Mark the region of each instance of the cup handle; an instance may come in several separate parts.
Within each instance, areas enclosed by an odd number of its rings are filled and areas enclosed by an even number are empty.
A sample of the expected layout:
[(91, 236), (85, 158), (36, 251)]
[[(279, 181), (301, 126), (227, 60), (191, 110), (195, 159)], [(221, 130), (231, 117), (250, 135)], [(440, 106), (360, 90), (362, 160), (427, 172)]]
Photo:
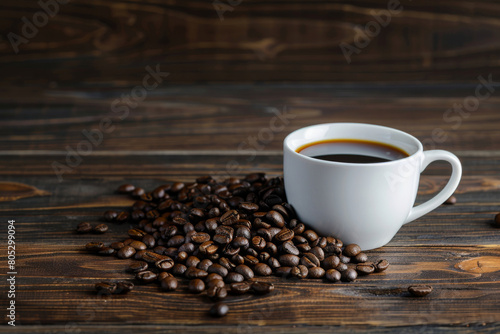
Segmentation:
[(431, 199), (417, 206), (412, 208), (406, 220), (403, 224), (406, 224), (422, 216), (435, 209), (449, 198), (455, 191), (460, 181), (462, 173), (462, 167), (458, 158), (453, 154), (447, 151), (441, 150), (431, 150), (423, 152), (424, 156), (421, 164), (420, 173), (431, 163), (435, 161), (442, 160), (450, 163), (452, 167), (452, 174), (446, 186), (435, 196)]

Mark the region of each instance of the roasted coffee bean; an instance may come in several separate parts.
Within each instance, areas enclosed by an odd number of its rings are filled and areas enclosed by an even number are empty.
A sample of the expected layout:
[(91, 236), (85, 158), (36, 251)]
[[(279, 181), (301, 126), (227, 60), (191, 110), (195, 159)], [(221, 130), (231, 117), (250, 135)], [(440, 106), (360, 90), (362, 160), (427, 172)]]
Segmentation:
[(243, 256), (239, 254), (237, 254), (231, 257), (231, 262), (235, 264), (235, 265), (244, 264), (245, 262), (245, 260)]
[(240, 218), (240, 216), (237, 210), (229, 210), (221, 216), (220, 220), (223, 225), (232, 225), (236, 223)]
[(335, 282), (337, 282), (341, 280), (341, 273), (335, 269), (330, 269), (325, 272), (325, 278), (330, 281)]
[(178, 247), (184, 244), (185, 240), (184, 236), (180, 235), (177, 235), (170, 238), (167, 243), (167, 247)]
[(96, 283), (94, 287), (99, 292), (110, 294), (114, 293), (116, 291), (117, 285), (116, 283), (108, 282), (98, 282), (100, 283)]
[(300, 234), (304, 233), (305, 229), (305, 225), (301, 223), (297, 224), (293, 229), (293, 230), (296, 235), (300, 235)]
[(326, 247), (327, 243), (327, 239), (324, 237), (319, 237), (319, 238), (315, 240), (315, 241), (311, 243), (311, 247), (317, 247), (322, 248)]
[(371, 263), (365, 262), (363, 263), (358, 263), (356, 267), (356, 270), (359, 275), (367, 275), (373, 273), (375, 270), (375, 268), (373, 264)]
[(134, 240), (128, 244), (128, 246), (133, 247), (136, 251), (139, 250), (143, 250), (147, 249), (147, 248), (146, 244), (142, 242), (137, 240)]
[(128, 235), (132, 238), (136, 240), (141, 240), (147, 233), (139, 229), (135, 228), (128, 230)]
[(354, 257), (360, 253), (361, 252), (361, 248), (356, 244), (349, 244), (344, 248), (343, 253), (346, 256), (350, 257)]
[(140, 198), (141, 196), (145, 194), (145, 190), (143, 188), (137, 187), (131, 192), (131, 195), (136, 198)]
[(327, 244), (323, 250), (327, 256), (330, 255), (339, 255), (342, 253), (342, 249), (334, 244)]
[(408, 290), (412, 296), (421, 297), (425, 296), (429, 294), (433, 291), (433, 288), (431, 286), (427, 285), (414, 285), (408, 287)]
[(122, 242), (114, 242), (112, 243), (111, 243), (110, 247), (116, 250), (118, 250), (126, 245)]
[(254, 267), (254, 273), (260, 276), (268, 276), (272, 274), (272, 269), (267, 264), (263, 263), (257, 263)]
[(246, 278), (242, 275), (238, 273), (234, 272), (229, 272), (227, 276), (225, 277), (225, 281), (228, 283), (232, 283), (243, 282), (245, 279)]
[(264, 249), (266, 246), (266, 241), (263, 237), (259, 236), (256, 236), (252, 238), (252, 242), (251, 243), (253, 248), (259, 251)]
[(230, 237), (226, 235), (217, 234), (213, 237), (213, 241), (219, 244), (224, 245), (229, 243), (230, 241), (231, 243), (231, 239)]
[(162, 280), (161, 281), (161, 288), (166, 291), (174, 291), (177, 289), (178, 285), (178, 280), (174, 277), (167, 277)]
[(171, 257), (164, 255), (158, 254), (152, 251), (146, 250), (143, 255), (141, 259), (149, 263), (154, 263), (163, 259), (168, 259)]
[[(291, 242), (287, 241), (281, 246), (283, 249), (287, 249), (286, 253), (292, 253), (290, 254), (298, 255), (299, 253), (295, 246)], [(275, 244), (271, 242), (267, 242), (266, 245), (265, 249), (270, 255), (274, 256), (278, 254), (278, 248)], [(289, 246), (285, 246), (286, 243)]]
[(148, 268), (148, 263), (147, 263), (143, 261), (133, 261), (129, 266), (129, 271), (136, 273), (142, 271), (146, 271)]
[(237, 295), (241, 295), (246, 293), (250, 290), (251, 286), (251, 283), (241, 281), (243, 282), (235, 282), (230, 284), (230, 292), (233, 294)]
[(309, 251), (317, 257), (319, 261), (323, 261), (325, 258), (325, 254), (322, 248), (321, 248), (317, 246), (315, 247), (314, 247)]
[(194, 267), (188, 267), (188, 268), (185, 273), (185, 276), (190, 279), (197, 278), (204, 278), (209, 274), (205, 271)]
[(146, 250), (140, 250), (142, 251), (137, 251), (134, 256), (134, 259), (137, 260), (143, 260), (143, 256), (145, 252), (146, 254)]
[(200, 259), (195, 256), (189, 256), (186, 261), (186, 265), (188, 268), (191, 267), (197, 267), (200, 262)]
[(269, 266), (273, 269), (279, 268), (281, 265), (277, 259), (273, 257), (271, 257), (267, 262)]
[(279, 257), (279, 261), (282, 267), (283, 266), (293, 267), (299, 265), (300, 259), (298, 256), (291, 254), (284, 254)]
[(214, 273), (209, 273), (205, 279), (205, 281), (207, 284), (212, 281), (218, 281), (216, 280), (224, 281), (224, 278), (218, 274)]
[(374, 264), (375, 270), (375, 272), (381, 272), (385, 270), (389, 267), (389, 264), (387, 260), (383, 259), (378, 261)]
[(222, 251), (223, 255), (230, 257), (231, 257), (239, 253), (240, 252), (240, 248), (238, 247), (236, 247), (232, 244), (227, 244), (223, 249)]
[(218, 218), (210, 218), (205, 221), (204, 225), (208, 232), (209, 231), (215, 231), (215, 230), (218, 226)]
[(312, 230), (307, 230), (302, 233), (304, 237), (310, 241), (311, 242), (313, 242), (318, 239), (318, 236), (316, 232)]
[(247, 238), (243, 237), (236, 237), (232, 242), (232, 244), (235, 249), (237, 248), (246, 247), (249, 245), (249, 241)]
[(362, 252), (358, 254), (354, 257), (354, 262), (359, 263), (363, 263), (368, 261), (368, 256), (366, 255), (367, 254)]
[(496, 214), (493, 220), (493, 226), (496, 227), (500, 228), (500, 213), (499, 213), (497, 214)]
[(285, 220), (281, 214), (278, 211), (272, 210), (268, 212), (265, 217), (267, 221), (268, 221), (272, 224), (277, 227), (282, 228), (285, 226)]
[(258, 257), (259, 261), (259, 262), (263, 262), (264, 263), (268, 261), (270, 257), (271, 257), (269, 253), (265, 252), (261, 252)]
[(91, 232), (93, 228), (91, 224), (88, 222), (82, 222), (78, 224), (77, 227), (76, 232), (82, 234), (89, 233)]
[(251, 237), (251, 233), (250, 228), (246, 226), (238, 225), (236, 229), (235, 236), (237, 237), (241, 237), (246, 239), (250, 239)]
[(305, 253), (303, 257), (300, 260), (300, 264), (306, 266), (307, 268), (316, 267), (320, 266), (320, 262), (318, 258), (312, 253)]
[(338, 266), (335, 269), (340, 272), (344, 272), (345, 271), (348, 269), (348, 265), (344, 263), (340, 262)]
[(275, 273), (277, 276), (286, 277), (290, 276), (290, 275), (292, 268), (292, 267), (287, 266), (283, 266), (275, 269)]
[(156, 280), (157, 278), (157, 274), (151, 271), (141, 271), (136, 274), (136, 279), (144, 283), (150, 283)]
[(282, 252), (298, 256), (300, 253), (300, 252), (296, 246), (291, 241), (287, 241), (283, 243), (280, 248)]
[(338, 256), (333, 255), (324, 259), (322, 263), (322, 267), (327, 270), (330, 269), (335, 269), (340, 264), (340, 260)]
[(351, 258), (342, 254), (341, 254), (337, 257), (339, 257), (341, 263), (347, 264), (348, 263), (351, 261)]
[(200, 293), (204, 291), (205, 289), (205, 283), (201, 280), (202, 279), (196, 278), (190, 281), (188, 285), (188, 290), (193, 293)]
[(198, 248), (201, 253), (206, 255), (213, 254), (217, 251), (219, 247), (218, 245), (214, 244), (214, 242), (210, 240), (203, 243)]
[(116, 283), (116, 290), (113, 292), (116, 294), (120, 294), (127, 293), (133, 290), (134, 288), (134, 284), (131, 282), (121, 281)]
[(239, 264), (235, 269), (235, 273), (236, 272), (242, 275), (248, 280), (252, 279), (254, 276), (254, 272), (247, 266), (243, 264)]
[(185, 252), (183, 251), (179, 251), (176, 258), (174, 259), (178, 262), (185, 262), (189, 255)]
[(135, 189), (135, 186), (131, 184), (123, 184), (118, 187), (117, 192), (123, 194), (128, 194), (132, 193)]
[(168, 277), (173, 277), (173, 274), (163, 271), (158, 273), (157, 280), (160, 282), (164, 279)]
[(222, 235), (228, 237), (232, 242), (232, 240), (234, 234), (234, 230), (231, 226), (221, 225), (217, 227), (215, 231), (215, 234)]
[(197, 268), (202, 270), (207, 271), (209, 267), (210, 267), (214, 264), (213, 263), (211, 260), (207, 259), (203, 259), (197, 266)]
[[(166, 247), (162, 246), (157, 246), (153, 248), (153, 252), (157, 254), (161, 254), (160, 255), (164, 254), (167, 249)], [(150, 252), (150, 250), (147, 251)], [(145, 253), (144, 251), (143, 253)]]
[(452, 205), (456, 204), (457, 200), (455, 196), (451, 195), (453, 196), (451, 196), (442, 204), (448, 205)]
[(171, 271), (173, 275), (180, 276), (184, 275), (187, 269), (187, 267), (183, 264), (177, 263), (172, 267)]
[(253, 266), (259, 263), (259, 260), (255, 257), (251, 255), (245, 255), (244, 258), (244, 264), (251, 266)]
[(166, 258), (164, 259), (158, 260), (155, 264), (156, 268), (157, 268), (160, 270), (168, 271), (169, 270), (174, 266), (174, 261), (170, 258)]
[(128, 221), (129, 220), (130, 214), (127, 212), (123, 211), (118, 214), (114, 220), (115, 221), (119, 223), (124, 223)]
[(104, 220), (108, 221), (106, 222), (111, 222), (115, 221), (116, 217), (118, 216), (118, 212), (111, 210), (107, 210), (109, 211), (105, 211), (103, 215)]
[(226, 315), (229, 311), (229, 307), (226, 304), (222, 303), (216, 303), (210, 308), (209, 313), (212, 317), (222, 317)]
[(259, 208), (259, 206), (257, 204), (248, 202), (241, 202), (238, 206), (238, 208), (246, 211), (253, 212), (258, 210)]
[[(225, 287), (213, 286), (208, 288), (207, 289), (207, 296), (212, 299), (215, 300), (221, 300), (227, 297), (227, 291)], [(223, 281), (219, 281), (217, 282), (221, 282)]]
[(308, 243), (308, 240), (304, 237), (300, 235), (295, 235), (293, 239), (294, 244), (297, 244)]
[(297, 245), (297, 249), (298, 249), (300, 253), (305, 253), (310, 252), (311, 248), (311, 246), (310, 245), (306, 243), (307, 244), (301, 244)]
[(341, 275), (341, 280), (345, 282), (350, 282), (355, 281), (358, 275), (356, 270), (351, 268), (348, 268), (348, 269), (342, 272)]
[(186, 242), (178, 248), (179, 253), (182, 252), (186, 252), (184, 253), (190, 254), (194, 252), (196, 248), (195, 245), (189, 242)]
[(253, 257), (257, 257), (258, 256), (258, 252), (255, 249), (251, 248), (247, 248), (246, 251), (247, 254), (253, 256)]
[(98, 256), (99, 255), (107, 256), (112, 255), (116, 253), (116, 250), (110, 247), (104, 247), (97, 251)]
[(308, 268), (309, 272), (308, 278), (321, 278), (325, 275), (325, 271), (323, 268), (319, 267), (310, 267), (312, 268)]
[(90, 242), (85, 245), (86, 249), (91, 252), (96, 252), (105, 247), (103, 243), (101, 242)]
[(223, 266), (219, 264), (215, 263), (216, 264), (213, 264), (209, 267), (208, 268), (207, 272), (210, 273), (214, 273), (219, 275), (223, 277), (226, 277), (228, 273), (228, 269)]
[(141, 240), (147, 247), (148, 248), (154, 248), (156, 243), (156, 241), (154, 237), (152, 235), (148, 234), (147, 233)]
[(124, 247), (117, 251), (117, 256), (122, 259), (126, 259), (132, 257), (136, 252), (136, 251), (133, 247), (129, 246), (124, 246)]
[(275, 235), (274, 239), (278, 241), (279, 242), (284, 242), (290, 240), (294, 237), (294, 233), (293, 230), (291, 230), (285, 227), (279, 233)]
[(250, 288), (251, 292), (258, 295), (262, 295), (271, 293), (274, 289), (274, 285), (271, 283), (264, 282), (260, 281), (254, 281), (253, 283), (252, 281)]

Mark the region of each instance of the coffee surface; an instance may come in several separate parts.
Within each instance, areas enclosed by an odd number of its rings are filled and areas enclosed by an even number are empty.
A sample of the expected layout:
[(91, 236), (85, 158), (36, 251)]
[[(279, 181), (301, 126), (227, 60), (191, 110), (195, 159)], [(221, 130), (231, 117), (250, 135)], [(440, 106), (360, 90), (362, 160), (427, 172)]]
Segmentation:
[(400, 159), (410, 156), (405, 151), (395, 146), (379, 142), (365, 140), (351, 139), (332, 139), (330, 140), (325, 140), (309, 143), (298, 148), (295, 152), (314, 158), (322, 160), (347, 163), (378, 163), (391, 161)]

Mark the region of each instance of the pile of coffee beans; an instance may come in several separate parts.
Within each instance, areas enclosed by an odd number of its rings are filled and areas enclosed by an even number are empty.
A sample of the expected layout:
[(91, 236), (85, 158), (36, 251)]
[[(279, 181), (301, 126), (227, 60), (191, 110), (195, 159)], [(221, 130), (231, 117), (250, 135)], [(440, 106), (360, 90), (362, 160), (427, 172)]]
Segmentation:
[[(164, 291), (174, 291), (179, 287), (178, 278), (189, 279), (188, 290), (193, 293), (204, 293), (216, 302), (222, 300), (230, 293), (240, 295), (248, 292), (259, 295), (270, 293), (274, 290), (273, 284), (259, 280), (255, 277), (272, 275), (297, 279), (313, 278), (334, 282), (352, 282), (360, 275), (366, 275), (385, 270), (389, 265), (385, 259), (370, 263), (366, 254), (355, 244), (345, 245), (338, 238), (321, 236), (298, 220), (293, 208), (287, 203), (282, 178), (268, 178), (262, 173), (252, 173), (242, 179), (232, 178), (219, 182), (209, 176), (200, 177), (193, 183), (176, 182), (162, 185), (149, 192), (130, 184), (121, 185), (117, 191), (131, 196), (137, 200), (131, 207), (120, 212), (109, 210), (104, 213), (104, 219), (108, 222), (133, 224), (127, 239), (107, 245), (101, 242), (91, 242), (86, 245), (86, 250), (102, 255), (114, 255), (122, 259), (136, 259), (129, 268), (139, 282), (146, 283), (158, 282)], [(210, 311), (211, 315), (222, 316), (228, 312), (228, 306), (219, 302)]]

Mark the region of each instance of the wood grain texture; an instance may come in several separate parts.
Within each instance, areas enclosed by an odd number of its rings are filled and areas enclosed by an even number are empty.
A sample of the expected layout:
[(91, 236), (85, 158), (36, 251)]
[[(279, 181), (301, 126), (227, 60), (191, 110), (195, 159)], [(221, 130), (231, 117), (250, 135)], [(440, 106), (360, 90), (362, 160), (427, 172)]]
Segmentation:
[[(19, 332), (121, 333), (125, 332), (262, 333), (331, 333), (497, 333), (500, 329), (500, 230), (491, 224), (494, 215), (500, 211), (500, 150), (498, 144), (498, 97), (491, 97), (456, 130), (441, 120), (444, 109), (474, 92), (474, 85), (444, 87), (433, 86), (265, 85), (172, 86), (155, 92), (90, 154), (59, 181), (52, 167), (54, 161), (65, 163), (65, 146), (75, 147), (82, 139), (82, 129), (92, 129), (109, 110), (110, 103), (122, 93), (121, 88), (35, 91), (28, 96), (4, 92), (0, 100), (0, 178), (2, 182), (17, 182), (50, 192), (50, 196), (25, 198), (9, 202), (0, 202), (0, 222), (16, 219), (17, 317)], [(180, 290), (173, 293), (162, 292), (157, 285), (139, 285), (129, 295), (106, 297), (95, 295), (93, 284), (102, 280), (134, 280), (125, 270), (129, 261), (91, 255), (82, 249), (91, 240), (115, 241), (125, 239), (129, 226), (112, 224), (105, 235), (80, 235), (75, 233), (75, 226), (82, 221), (98, 222), (103, 212), (110, 208), (120, 209), (132, 205), (132, 199), (114, 192), (120, 184), (128, 182), (150, 189), (169, 181), (179, 180), (189, 182), (199, 175), (212, 174), (220, 178), (260, 171), (276, 177), (282, 174), (281, 142), (286, 133), (305, 125), (330, 121), (362, 121), (389, 125), (412, 133), (422, 140), (432, 137), (432, 131), (438, 126), (449, 132), (450, 138), (436, 146), (457, 153), (464, 167), (463, 179), (456, 192), (457, 204), (442, 206), (412, 223), (404, 226), (387, 246), (369, 252), (370, 259), (385, 258), (392, 264), (386, 272), (359, 278), (355, 283), (330, 284), (319, 280), (295, 281), (277, 278), (265, 278), (277, 285), (274, 293), (262, 297), (244, 296), (227, 298), (232, 312), (222, 319), (212, 319), (206, 313), (212, 302), (185, 292), (186, 282), (182, 280)], [(298, 116), (254, 155), (238, 150), (238, 144), (266, 128), (274, 115), (272, 110), (286, 104)], [(417, 203), (430, 199), (447, 181), (449, 166), (437, 163), (429, 166), (422, 176)], [(435, 289), (425, 298), (411, 298), (406, 290), (411, 284), (431, 284)], [(7, 273), (6, 233), (0, 231), (0, 272)], [(228, 161), (238, 161), (238, 169), (228, 170)], [(0, 332), (11, 333), (11, 328), (0, 325)], [(5, 310), (7, 298), (0, 298), (0, 307)]]
[[(172, 72), (171, 82), (270, 81), (445, 81), (474, 81), (480, 72), (499, 74), (498, 56), (500, 45), (497, 37), (500, 31), (500, 5), (494, 1), (415, 1), (401, 0), (402, 12), (391, 15), (389, 24), (373, 34), (367, 43), (358, 45), (359, 52), (352, 55), (350, 65), (346, 60), (339, 45), (344, 42), (356, 47), (357, 29), (375, 20), (373, 14), (387, 9), (388, 1), (376, 0), (355, 2), (347, 1), (316, 1), (282, 0), (271, 3), (261, 0), (235, 1), (220, 21), (212, 1), (147, 0), (140, 3), (119, 0), (107, 1), (97, 0), (87, 1), (75, 0), (60, 6), (57, 14), (24, 44), (19, 45), (19, 52), (15, 53), (8, 36), (13, 33), (23, 36), (23, 16), (32, 21), (33, 15), (42, 9), (36, 2), (7, 0), (2, 3), (0, 62), (3, 66), (3, 85), (52, 87), (74, 85), (96, 85), (132, 82), (143, 76), (144, 66), (161, 63), (163, 68)], [(29, 73), (28, 78), (20, 73)]]

